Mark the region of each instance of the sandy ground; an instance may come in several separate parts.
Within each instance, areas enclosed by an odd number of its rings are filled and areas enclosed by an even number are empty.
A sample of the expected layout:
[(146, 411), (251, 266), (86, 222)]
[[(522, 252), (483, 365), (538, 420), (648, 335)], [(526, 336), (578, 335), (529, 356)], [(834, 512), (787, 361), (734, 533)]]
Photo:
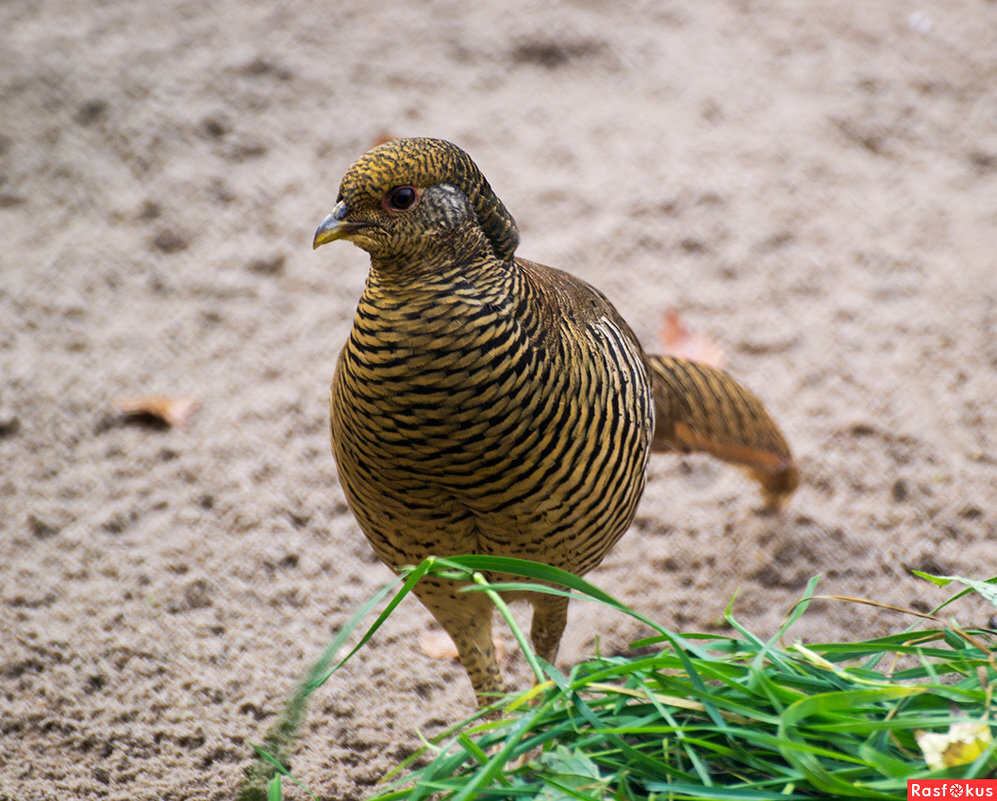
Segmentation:
[[(312, 252), (309, 244), (347, 166), (381, 133), (445, 136), (468, 149), (521, 224), (520, 255), (569, 269), (604, 289), (650, 346), (669, 306), (727, 350), (728, 368), (767, 400), (798, 453), (805, 482), (782, 518), (759, 516), (753, 488), (737, 473), (702, 458), (656, 458), (634, 528), (590, 579), (658, 620), (684, 631), (710, 628), (736, 590), (739, 619), (768, 636), (812, 575), (822, 574), (821, 589), (927, 609), (949, 594), (911, 576), (911, 568), (984, 577), (997, 574), (997, 4), (980, 0), (660, 2), (576, 3), (376, 3), (9, 0), (0, 5), (0, 696), (0, 799), (231, 799), (258, 742), (297, 678), (359, 604), (388, 579), (347, 512), (327, 442), (326, 388), (365, 276), (366, 255), (345, 244)], [(411, 600), (349, 666), (318, 691), (293, 766), (321, 798), (358, 798), (419, 740), (471, 710), (472, 696), (459, 666), (426, 658), (418, 646), (429, 616)], [(883, 611), (822, 601), (792, 632), (810, 641), (886, 633), (912, 621)], [(574, 612), (561, 659), (621, 649), (642, 630), (625, 618), (592, 607)], [(201, 404), (185, 431), (125, 423), (110, 405), (113, 398), (140, 395), (189, 396)], [(963, 624), (987, 624), (987, 610), (971, 604), (955, 610)]]

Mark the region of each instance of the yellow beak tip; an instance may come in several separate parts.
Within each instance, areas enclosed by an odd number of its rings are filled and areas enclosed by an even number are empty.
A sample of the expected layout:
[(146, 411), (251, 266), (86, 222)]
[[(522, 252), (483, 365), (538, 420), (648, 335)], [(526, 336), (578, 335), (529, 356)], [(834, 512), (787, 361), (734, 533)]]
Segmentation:
[(349, 226), (340, 221), (335, 219), (330, 214), (320, 225), (316, 231), (313, 238), (313, 249), (316, 249), (322, 245), (343, 237), (349, 232)]
[(313, 250), (320, 246), (345, 237), (362, 226), (347, 219), (347, 211), (344, 203), (339, 203), (330, 214), (325, 217), (318, 227), (313, 238)]

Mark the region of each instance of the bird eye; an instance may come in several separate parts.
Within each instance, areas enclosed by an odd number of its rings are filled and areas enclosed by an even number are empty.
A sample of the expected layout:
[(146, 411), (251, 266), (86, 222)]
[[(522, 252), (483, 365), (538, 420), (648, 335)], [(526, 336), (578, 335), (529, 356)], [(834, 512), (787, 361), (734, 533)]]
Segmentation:
[(416, 189), (410, 186), (400, 186), (391, 190), (385, 198), (385, 206), (390, 210), (403, 211), (411, 208), (418, 201), (419, 194)]

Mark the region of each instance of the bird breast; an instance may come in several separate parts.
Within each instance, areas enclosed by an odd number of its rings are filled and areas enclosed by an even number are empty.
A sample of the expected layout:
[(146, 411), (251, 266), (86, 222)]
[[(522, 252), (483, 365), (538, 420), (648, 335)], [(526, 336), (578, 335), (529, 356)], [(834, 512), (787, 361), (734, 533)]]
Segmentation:
[(331, 398), (333, 447), (343, 484), (362, 528), (371, 540), (402, 537), (397, 521), (378, 520), (370, 509), (395, 509), (387, 517), (405, 516), (408, 528), (473, 527), (477, 551), (484, 541), (524, 556), (522, 542), (559, 536), (579, 540), (579, 548), (563, 547), (566, 567), (579, 569), (583, 551), (591, 562), (594, 531), (613, 542), (630, 523), (643, 486), (652, 425), (649, 384), (641, 352), (610, 319), (597, 320), (576, 329), (550, 325), (548, 316), (530, 312), (530, 303), (474, 300), (451, 292), (426, 302), (384, 302), (375, 295), (363, 297), (334, 378)]

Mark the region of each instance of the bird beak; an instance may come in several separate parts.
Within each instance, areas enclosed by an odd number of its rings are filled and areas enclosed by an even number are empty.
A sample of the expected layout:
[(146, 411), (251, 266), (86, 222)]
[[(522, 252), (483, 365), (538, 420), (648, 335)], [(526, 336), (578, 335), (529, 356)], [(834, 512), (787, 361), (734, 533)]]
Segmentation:
[(330, 242), (347, 237), (359, 229), (366, 227), (366, 223), (347, 221), (349, 210), (343, 201), (336, 204), (332, 211), (321, 223), (315, 233), (313, 241), (313, 249)]

